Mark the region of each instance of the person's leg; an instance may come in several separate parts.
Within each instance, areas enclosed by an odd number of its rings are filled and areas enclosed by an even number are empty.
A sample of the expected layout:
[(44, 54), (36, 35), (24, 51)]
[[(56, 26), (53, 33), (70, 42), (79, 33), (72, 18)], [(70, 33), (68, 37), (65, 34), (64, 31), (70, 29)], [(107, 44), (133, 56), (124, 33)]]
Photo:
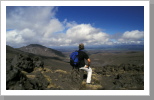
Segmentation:
[(87, 71), (87, 81), (85, 82), (90, 83), (91, 83), (92, 70), (89, 66), (89, 68), (82, 67), (79, 69), (85, 70), (83, 71)]
[(87, 83), (91, 83), (92, 70), (89, 66), (88, 72), (86, 73), (88, 73), (87, 78)]

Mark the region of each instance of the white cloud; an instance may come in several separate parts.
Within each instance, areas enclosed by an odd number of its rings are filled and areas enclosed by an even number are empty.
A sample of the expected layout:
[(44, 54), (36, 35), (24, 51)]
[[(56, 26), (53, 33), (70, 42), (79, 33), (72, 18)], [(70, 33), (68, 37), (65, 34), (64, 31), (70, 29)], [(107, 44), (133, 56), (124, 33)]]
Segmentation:
[(124, 32), (124, 34), (118, 39), (118, 43), (132, 44), (141, 44), (142, 43), (143, 45), (144, 32), (142, 31), (136, 30), (132, 30), (134, 31), (128, 31)]
[(77, 24), (75, 21), (69, 22), (68, 21), (66, 18), (63, 22), (64, 25), (65, 23), (66, 28), (70, 28), (76, 26)]
[(63, 31), (64, 29), (64, 27), (61, 22), (57, 19), (51, 19), (49, 23), (48, 22), (47, 26), (45, 26), (44, 30), (45, 34), (44, 32), (44, 37), (46, 37), (46, 38), (51, 36), (53, 33)]
[(93, 27), (89, 24), (79, 24), (81, 25), (77, 25), (67, 30), (66, 34), (67, 36), (67, 38), (72, 39), (71, 43), (73, 44), (83, 42), (86, 44), (94, 45), (97, 44), (106, 44), (108, 42), (109, 38), (108, 39), (109, 35), (100, 31), (101, 30)]
[(7, 13), (7, 18), (6, 22), (7, 26), (7, 29), (22, 29), (26, 27), (27, 28), (40, 28), (38, 27), (34, 27), (38, 25), (43, 26), (43, 25), (48, 23), (49, 20), (53, 17), (54, 17), (55, 13), (54, 7), (39, 7), (35, 6), (37, 7), (16, 7), (15, 9), (11, 10), (10, 9)]
[(83, 43), (89, 45), (99, 45), (103, 44), (108, 45), (119, 44), (124, 43), (126, 44), (131, 43), (135, 44), (134, 43), (138, 44), (143, 43), (144, 33), (143, 31), (133, 30), (135, 31), (126, 31), (121, 37), (112, 35), (112, 36), (102, 31), (101, 29), (93, 27), (91, 24), (78, 24), (74, 21), (70, 22), (66, 19), (62, 22), (58, 21), (60, 20), (55, 17), (56, 12), (58, 11), (58, 7), (15, 7), (14, 9), (7, 11), (7, 15), (6, 24), (7, 29), (13, 29), (6, 32), (6, 39), (7, 45), (13, 46), (14, 47), (18, 47), (27, 45), (35, 43), (47, 46), (57, 46), (64, 45), (62, 46), (73, 45), (77, 45), (82, 42)]
[(11, 44), (10, 45), (14, 46), (16, 45), (14, 44), (19, 45), (24, 43), (24, 39), (22, 38), (22, 34), (20, 34), (15, 30), (11, 30), (13, 31), (8, 31), (6, 35), (7, 38), (6, 39), (7, 44)]
[(7, 36), (6, 34), (7, 40), (7, 44), (13, 46), (21, 46), (30, 44), (35, 43), (41, 43), (44, 44), (48, 42), (44, 41), (43, 43), (43, 40), (47, 40), (51, 39), (53, 34), (56, 32), (61, 32), (64, 28), (63, 24), (56, 18), (55, 19), (55, 14), (57, 10), (57, 8), (55, 7), (17, 7), (12, 10), (7, 11), (7, 15), (6, 24), (7, 29), (14, 29), (6, 32)]
[(144, 37), (144, 32), (142, 31), (136, 30), (132, 30), (134, 31), (127, 31), (123, 34), (122, 38), (128, 39), (132, 39), (135, 40), (140, 39)]
[[(36, 36), (36, 34), (33, 30), (26, 28), (22, 30), (18, 33), (21, 34), (24, 39), (29, 39)], [(27, 33), (28, 33), (28, 34), (27, 35)]]

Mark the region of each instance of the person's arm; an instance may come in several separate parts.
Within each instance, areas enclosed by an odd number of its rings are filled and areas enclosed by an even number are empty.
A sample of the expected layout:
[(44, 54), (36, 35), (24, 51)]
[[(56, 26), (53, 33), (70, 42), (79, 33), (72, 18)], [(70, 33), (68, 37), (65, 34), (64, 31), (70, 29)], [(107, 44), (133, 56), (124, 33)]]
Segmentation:
[(86, 68), (90, 67), (90, 66), (91, 61), (89, 57), (87, 60), (88, 64), (87, 64)]

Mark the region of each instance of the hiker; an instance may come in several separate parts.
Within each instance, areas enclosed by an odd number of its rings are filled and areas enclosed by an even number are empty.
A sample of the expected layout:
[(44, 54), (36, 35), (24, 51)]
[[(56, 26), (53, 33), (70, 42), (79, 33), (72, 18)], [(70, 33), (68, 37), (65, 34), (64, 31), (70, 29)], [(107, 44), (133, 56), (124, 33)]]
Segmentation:
[[(87, 84), (91, 84), (92, 68), (91, 70), (90, 65), (90, 63), (91, 61), (89, 57), (86, 52), (82, 51), (84, 50), (84, 44), (83, 43), (79, 44), (79, 50), (75, 52), (77, 52), (77, 58), (78, 56), (77, 62), (78, 62), (76, 66), (75, 67), (75, 63), (73, 66), (72, 64), (73, 68), (81, 70), (87, 71), (87, 78), (86, 82)], [(86, 59), (88, 63), (86, 66), (85, 62), (85, 58)]]

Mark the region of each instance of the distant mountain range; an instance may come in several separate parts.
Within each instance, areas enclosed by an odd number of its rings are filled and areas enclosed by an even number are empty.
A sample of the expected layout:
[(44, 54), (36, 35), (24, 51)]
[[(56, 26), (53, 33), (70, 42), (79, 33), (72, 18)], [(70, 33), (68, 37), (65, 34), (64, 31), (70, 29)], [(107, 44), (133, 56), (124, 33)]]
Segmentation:
[[(137, 51), (135, 50), (140, 51), (144, 51), (144, 45), (100, 45), (86, 46), (85, 44), (85, 50), (88, 50), (86, 51), (91, 50), (126, 50)], [(50, 48), (53, 48), (59, 51), (64, 52), (68, 52), (78, 50), (78, 46), (58, 46), (56, 47), (56, 46)]]

